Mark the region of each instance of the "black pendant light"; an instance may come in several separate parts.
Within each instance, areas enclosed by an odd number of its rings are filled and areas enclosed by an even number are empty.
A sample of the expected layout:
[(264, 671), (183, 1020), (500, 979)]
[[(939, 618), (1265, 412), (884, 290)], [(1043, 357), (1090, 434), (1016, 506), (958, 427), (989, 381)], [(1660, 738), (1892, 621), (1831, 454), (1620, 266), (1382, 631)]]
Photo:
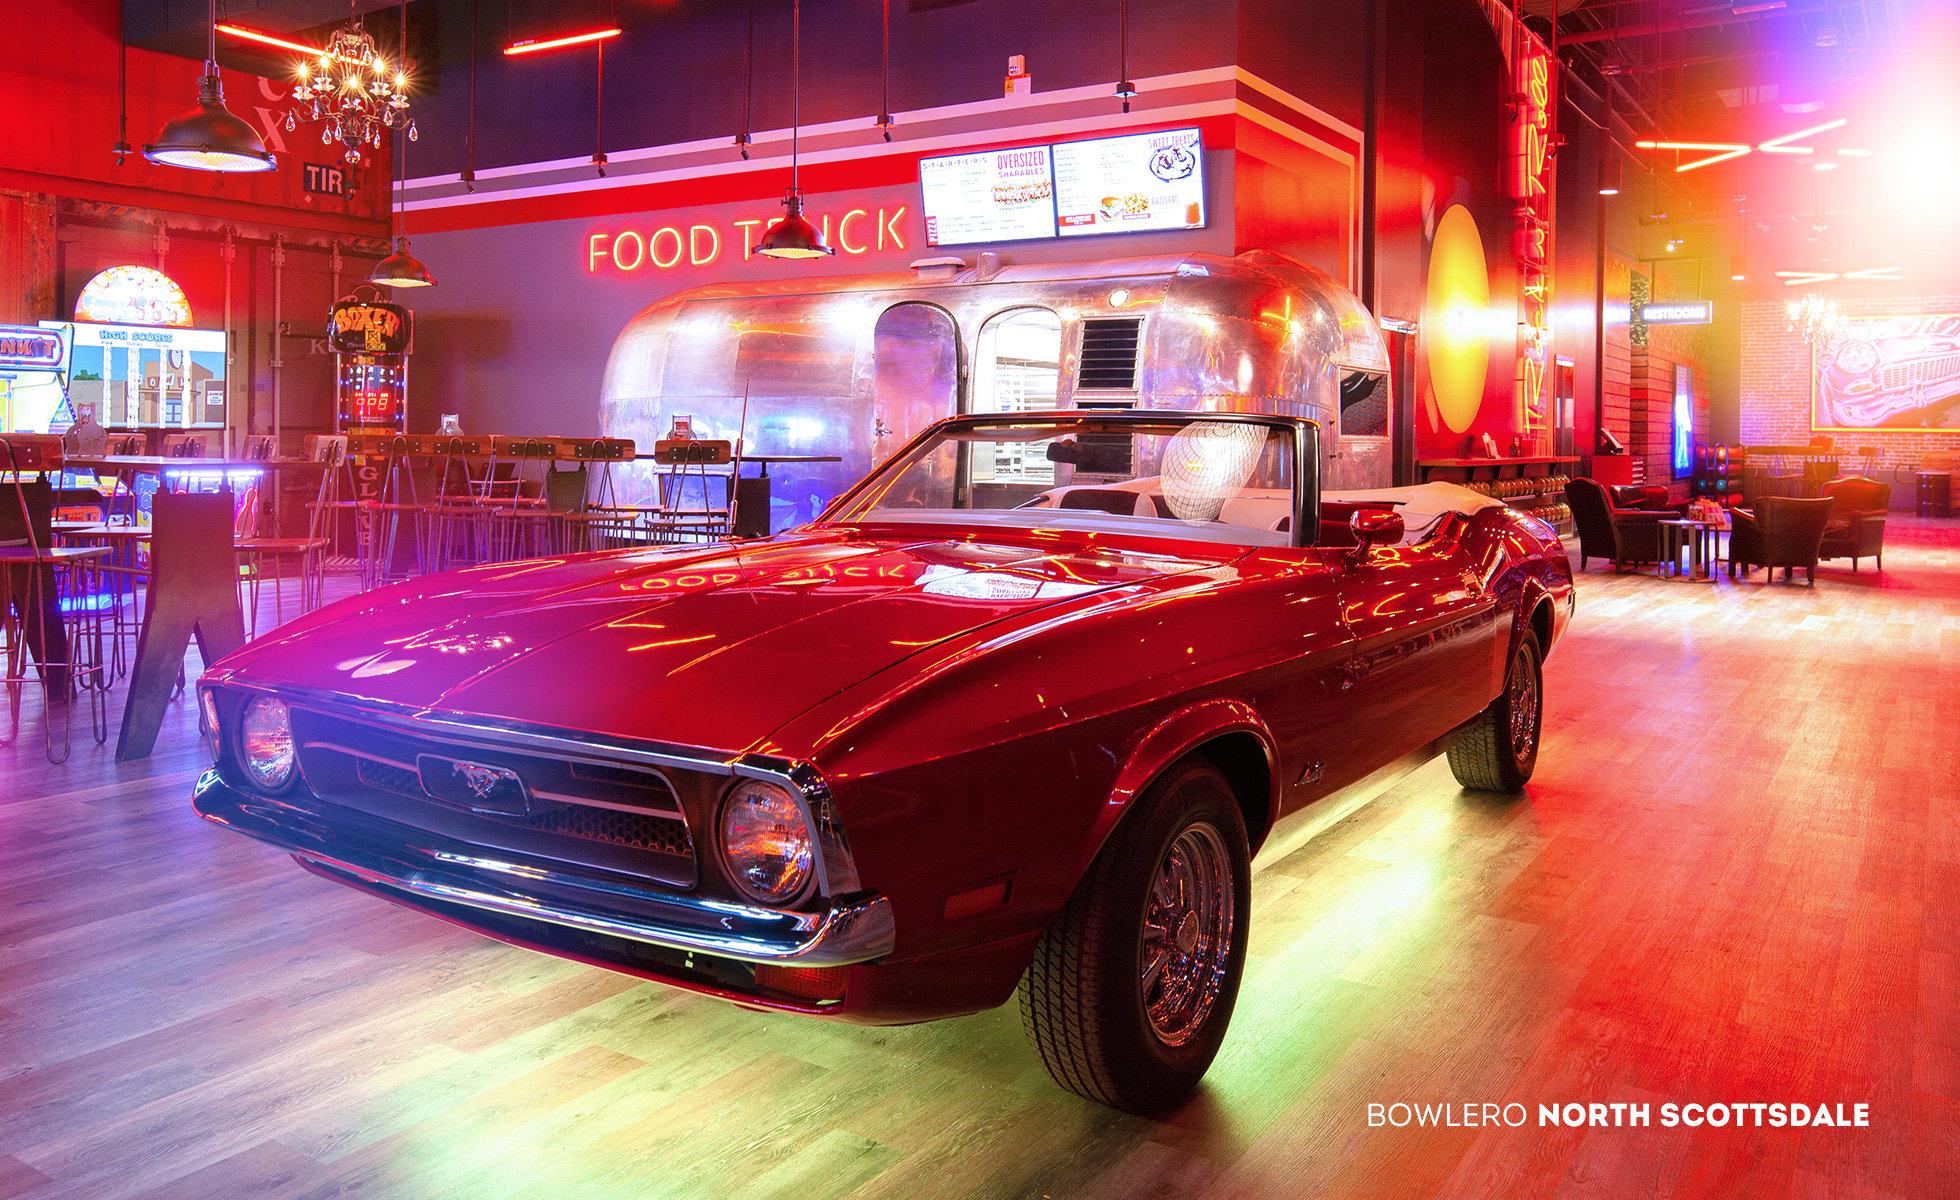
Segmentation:
[[(398, 153), (397, 167), (401, 190), (401, 199), (394, 209), (394, 234), (389, 255), (379, 261), (368, 277), (369, 283), (396, 288), (435, 286), (436, 281), (425, 265), (411, 253), (409, 240), (402, 227), (401, 209), (405, 206), (405, 182), (408, 138), (397, 139)], [(405, 69), (407, 62), (406, 0), (401, 7), (401, 41), (398, 56)]]
[(784, 199), (785, 217), (762, 236), (757, 245), (757, 252), (770, 257), (801, 259), (835, 254), (834, 249), (826, 244), (820, 229), (803, 216), (798, 167), (798, 148), (800, 132), (800, 0), (792, 0), (792, 175), (789, 189)]
[(253, 126), (225, 109), (216, 50), (217, 0), (210, 0), (207, 57), (199, 87), (197, 107), (167, 122), (155, 140), (143, 147), (143, 157), (152, 163), (213, 172), (261, 172), (275, 169), (276, 161)]

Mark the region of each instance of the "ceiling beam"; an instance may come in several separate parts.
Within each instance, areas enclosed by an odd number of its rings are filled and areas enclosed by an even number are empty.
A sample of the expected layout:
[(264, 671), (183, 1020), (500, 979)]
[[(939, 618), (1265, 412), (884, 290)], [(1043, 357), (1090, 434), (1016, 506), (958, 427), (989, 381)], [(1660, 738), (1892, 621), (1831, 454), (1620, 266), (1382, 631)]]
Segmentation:
[(1563, 34), (1560, 39), (1561, 45), (1577, 45), (1652, 36), (1680, 31), (1822, 12), (1834, 6), (1827, 2), (1793, 3), (1787, 8), (1752, 11), (1737, 13), (1729, 4), (1683, 13), (1677, 19), (1609, 26)]

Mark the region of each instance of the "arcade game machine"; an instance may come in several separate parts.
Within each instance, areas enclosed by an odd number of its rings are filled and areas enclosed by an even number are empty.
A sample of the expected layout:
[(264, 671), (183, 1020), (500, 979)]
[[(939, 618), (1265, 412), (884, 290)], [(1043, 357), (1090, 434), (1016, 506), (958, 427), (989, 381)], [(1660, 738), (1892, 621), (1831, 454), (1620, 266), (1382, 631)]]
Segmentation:
[(74, 416), (64, 379), (68, 365), (67, 340), (59, 329), (11, 326), (0, 326), (0, 432), (64, 433)]
[[(409, 467), (397, 454), (352, 451), (387, 443), (405, 433), (407, 362), (413, 343), (413, 315), (407, 307), (380, 299), (364, 287), (330, 307), (327, 339), (336, 359), (336, 433), (349, 436), (350, 448), (340, 491), (343, 499), (376, 503), (398, 502), (396, 483)], [(336, 547), (354, 547), (358, 541), (353, 508), (342, 508), (333, 539)]]
[(407, 359), (412, 350), (412, 312), (401, 305), (357, 295), (335, 302), (329, 314), (328, 339), (336, 358), (336, 432), (345, 434), (400, 433), (405, 429)]

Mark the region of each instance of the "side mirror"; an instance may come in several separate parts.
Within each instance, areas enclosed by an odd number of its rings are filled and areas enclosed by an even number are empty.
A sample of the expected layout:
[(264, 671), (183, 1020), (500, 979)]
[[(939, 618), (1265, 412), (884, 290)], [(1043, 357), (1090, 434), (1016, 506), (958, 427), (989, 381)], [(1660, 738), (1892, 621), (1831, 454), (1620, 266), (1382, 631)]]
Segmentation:
[(1405, 533), (1405, 521), (1399, 512), (1376, 509), (1363, 509), (1353, 513), (1350, 518), (1349, 527), (1355, 543), (1353, 555), (1357, 561), (1365, 559), (1374, 547), (1399, 544)]

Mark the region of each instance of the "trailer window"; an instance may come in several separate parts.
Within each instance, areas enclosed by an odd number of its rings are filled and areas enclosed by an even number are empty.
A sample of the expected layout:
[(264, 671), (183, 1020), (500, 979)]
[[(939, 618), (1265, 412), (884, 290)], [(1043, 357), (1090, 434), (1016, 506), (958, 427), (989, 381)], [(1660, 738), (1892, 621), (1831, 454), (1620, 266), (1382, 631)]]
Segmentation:
[[(970, 411), (977, 413), (1016, 413), (1055, 410), (1059, 405), (1062, 323), (1058, 314), (1045, 308), (1021, 308), (1000, 313), (988, 319), (979, 332)], [(1053, 465), (1023, 443), (1003, 442), (991, 448), (998, 460), (977, 467), (987, 477), (1004, 482), (1053, 485)]]
[(1340, 386), (1340, 434), (1344, 437), (1387, 437), (1389, 433), (1389, 388), (1386, 374), (1355, 371), (1344, 376)]

